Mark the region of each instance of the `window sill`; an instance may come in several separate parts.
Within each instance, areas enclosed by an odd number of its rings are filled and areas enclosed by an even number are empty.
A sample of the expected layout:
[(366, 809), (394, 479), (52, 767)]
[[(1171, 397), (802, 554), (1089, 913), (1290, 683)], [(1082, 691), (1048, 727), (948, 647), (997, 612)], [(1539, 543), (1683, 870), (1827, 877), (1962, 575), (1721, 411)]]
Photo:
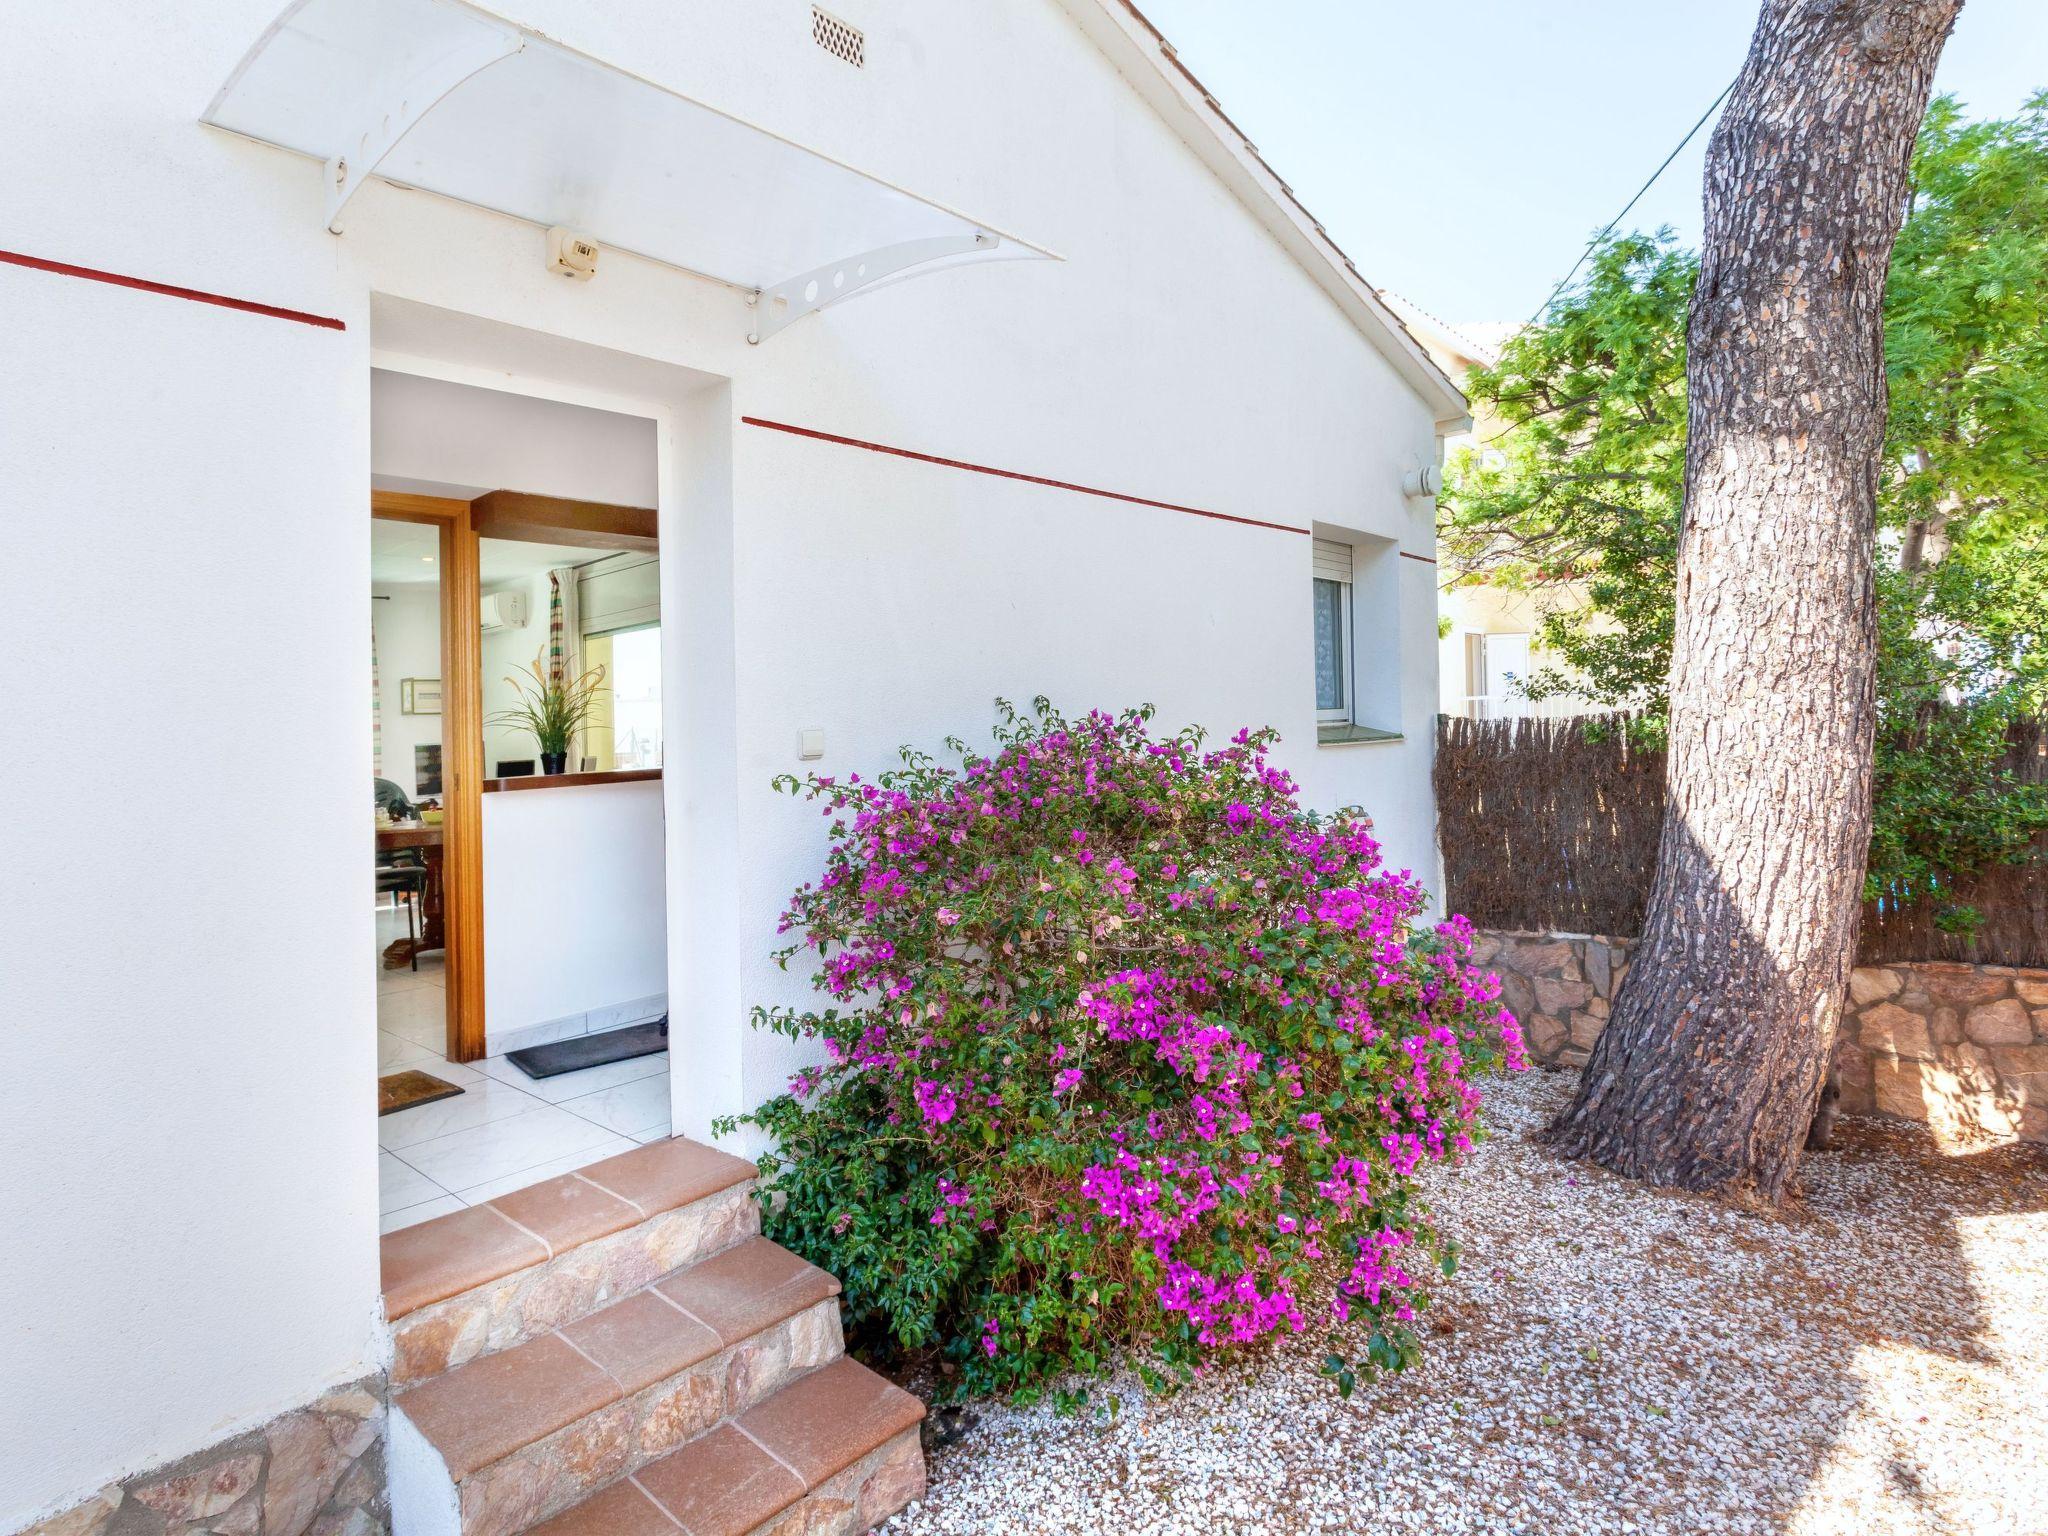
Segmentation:
[(1403, 733), (1356, 724), (1321, 724), (1317, 730), (1317, 746), (1341, 746), (1394, 743), (1405, 741)]
[(652, 781), (662, 779), (662, 770), (657, 768), (583, 772), (484, 779), (481, 783), (482, 792), (524, 791)]

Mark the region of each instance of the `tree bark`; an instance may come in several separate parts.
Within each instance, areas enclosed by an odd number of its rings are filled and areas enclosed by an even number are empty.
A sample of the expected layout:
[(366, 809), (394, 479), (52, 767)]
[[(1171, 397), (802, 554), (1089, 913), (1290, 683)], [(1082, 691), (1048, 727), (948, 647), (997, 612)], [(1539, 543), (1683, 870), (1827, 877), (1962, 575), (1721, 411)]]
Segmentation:
[(1707, 151), (1703, 262), (1688, 321), (1689, 428), (1670, 694), (1667, 806), (1642, 938), (1572, 1104), (1550, 1129), (1554, 1146), (1639, 1179), (1774, 1204), (1792, 1187), (1853, 964), (1869, 835), (1875, 663), (1874, 508), (1887, 404), (1882, 334), (1883, 280), (1907, 200), (1909, 159), (1937, 60), (1962, 0), (1765, 0), (1747, 61)]

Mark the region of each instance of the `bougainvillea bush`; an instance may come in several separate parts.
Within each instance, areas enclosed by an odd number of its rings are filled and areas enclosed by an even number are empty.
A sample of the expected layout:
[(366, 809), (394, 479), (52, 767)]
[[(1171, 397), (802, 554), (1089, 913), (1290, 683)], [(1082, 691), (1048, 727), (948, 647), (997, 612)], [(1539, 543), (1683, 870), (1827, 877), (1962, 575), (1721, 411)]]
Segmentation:
[(1466, 923), (1417, 926), (1426, 898), (1410, 874), (1385, 871), (1365, 816), (1317, 817), (1300, 807), (1294, 781), (1268, 761), (1271, 731), (1247, 732), (1210, 751), (1197, 732), (1154, 738), (1147, 710), (1068, 721), (1041, 701), (1031, 716), (1005, 711), (994, 756), (966, 755), (956, 771), (914, 752), (881, 780), (783, 779), (833, 819), (826, 871), (791, 900), (783, 962), (810, 951), (824, 1007), (760, 1012), (756, 1022), (822, 1044), (828, 1060), (745, 1120), (770, 1133), (761, 1173), (770, 1234), (840, 1276), (856, 1339), (945, 1353), (958, 1391), (1032, 1396), (1053, 1386), (1068, 1406), (1120, 1359), (1156, 1390), (1283, 1331), (1331, 1330), (1327, 1369), (1348, 1393), (1358, 1369), (1406, 1364), (1428, 1276), (1456, 1261), (1414, 1194), (1415, 1169), (1459, 1154), (1480, 1134), (1474, 1072), (1526, 1060), (1495, 980), (1471, 967)]

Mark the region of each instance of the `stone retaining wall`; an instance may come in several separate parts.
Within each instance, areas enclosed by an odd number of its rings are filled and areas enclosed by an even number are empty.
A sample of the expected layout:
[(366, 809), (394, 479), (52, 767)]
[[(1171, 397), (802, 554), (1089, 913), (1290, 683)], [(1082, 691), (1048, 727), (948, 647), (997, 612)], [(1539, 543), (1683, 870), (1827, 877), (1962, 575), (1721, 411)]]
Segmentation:
[[(2048, 970), (1919, 961), (1857, 968), (1852, 974), (1850, 1003), (1834, 1051), (1844, 1110), (1923, 1121), (1952, 1136), (2048, 1143)], [(1475, 959), (1502, 979), (1504, 1001), (1523, 1024), (1532, 1058), (1549, 1067), (1582, 1067), (1608, 1018), (1612, 998), (1629, 963), (1633, 939), (1566, 933), (1481, 932), (1476, 938)]]
[[(384, 1379), (373, 1377), (328, 1394), (265, 1425), (172, 1464), (108, 1486), (85, 1503), (22, 1529), (18, 1536), (351, 1536), (383, 1536), (390, 1522), (382, 1443), (386, 1409)], [(145, 1360), (137, 1359), (137, 1390), (165, 1390), (167, 1384), (149, 1379)]]

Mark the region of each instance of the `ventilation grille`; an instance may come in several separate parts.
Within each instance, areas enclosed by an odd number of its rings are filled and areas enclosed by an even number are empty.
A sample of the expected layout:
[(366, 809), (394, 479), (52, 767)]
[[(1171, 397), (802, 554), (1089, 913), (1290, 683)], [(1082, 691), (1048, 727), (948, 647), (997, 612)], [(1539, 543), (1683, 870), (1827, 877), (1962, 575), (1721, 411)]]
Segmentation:
[(812, 10), (812, 33), (817, 45), (835, 57), (857, 68), (864, 66), (864, 33), (842, 20), (813, 5)]

